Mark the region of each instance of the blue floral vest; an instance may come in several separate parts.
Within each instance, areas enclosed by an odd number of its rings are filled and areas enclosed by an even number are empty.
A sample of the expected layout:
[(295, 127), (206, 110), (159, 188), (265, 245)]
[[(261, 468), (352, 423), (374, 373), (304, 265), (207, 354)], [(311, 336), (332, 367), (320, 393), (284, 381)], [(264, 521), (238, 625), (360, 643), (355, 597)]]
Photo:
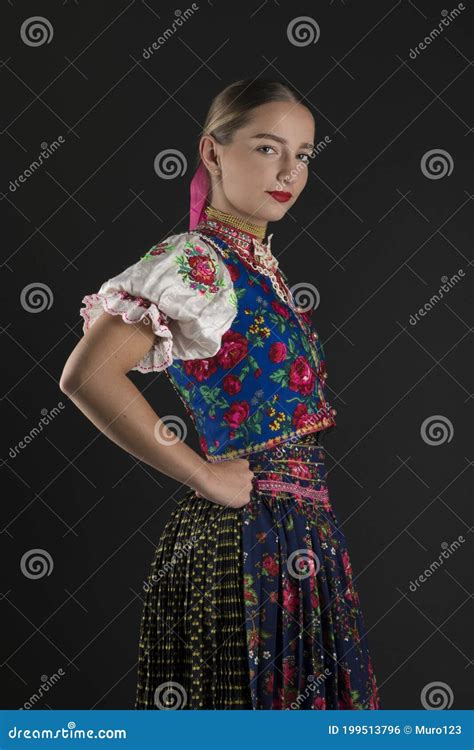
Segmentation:
[(210, 461), (241, 457), (252, 452), (270, 448), (293, 437), (330, 428), (336, 425), (334, 417), (336, 410), (330, 406), (325, 393), (326, 368), (323, 345), (307, 313), (297, 313), (280, 299), (268, 277), (253, 269), (239, 257), (222, 237), (206, 233), (201, 235), (221, 256), (230, 272), (237, 298), (238, 312), (229, 330), (224, 333), (219, 351), (212, 358), (185, 360), (177, 359), (164, 371), (181, 399), (197, 431), (201, 449), (206, 459)]

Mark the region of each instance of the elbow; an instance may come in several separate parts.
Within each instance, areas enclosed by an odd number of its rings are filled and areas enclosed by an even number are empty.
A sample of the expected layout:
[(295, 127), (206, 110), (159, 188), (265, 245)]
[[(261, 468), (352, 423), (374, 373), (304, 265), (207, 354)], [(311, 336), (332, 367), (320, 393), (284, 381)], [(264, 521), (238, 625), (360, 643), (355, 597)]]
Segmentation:
[(59, 388), (65, 395), (70, 396), (79, 390), (83, 381), (80, 371), (75, 367), (72, 366), (68, 363), (66, 363), (61, 375), (59, 382)]
[(59, 382), (59, 388), (65, 395), (70, 396), (72, 392), (76, 389), (76, 385), (77, 380), (73, 378), (73, 374), (65, 371), (64, 369)]

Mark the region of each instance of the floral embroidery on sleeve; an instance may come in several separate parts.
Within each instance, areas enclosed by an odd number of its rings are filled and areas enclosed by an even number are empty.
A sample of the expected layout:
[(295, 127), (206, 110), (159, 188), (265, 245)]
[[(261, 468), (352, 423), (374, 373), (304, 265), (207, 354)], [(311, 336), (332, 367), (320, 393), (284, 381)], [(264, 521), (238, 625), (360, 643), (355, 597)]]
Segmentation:
[[(198, 242), (187, 240), (184, 245), (182, 253), (176, 254), (175, 261), (177, 265), (179, 274), (184, 284), (208, 298), (215, 294), (220, 290), (226, 288), (226, 280), (217, 278), (217, 258), (212, 255), (208, 248), (204, 248)], [(174, 250), (174, 246), (165, 242), (152, 247), (140, 260), (146, 262), (163, 253)], [(236, 299), (234, 294), (231, 302), (236, 306)]]

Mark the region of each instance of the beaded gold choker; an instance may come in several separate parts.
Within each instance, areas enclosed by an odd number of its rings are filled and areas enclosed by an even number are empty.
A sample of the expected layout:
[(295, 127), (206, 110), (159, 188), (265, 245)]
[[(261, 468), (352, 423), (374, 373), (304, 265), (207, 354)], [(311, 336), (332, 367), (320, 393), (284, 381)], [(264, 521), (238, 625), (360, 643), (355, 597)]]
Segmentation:
[(257, 239), (262, 240), (264, 239), (266, 232), (266, 227), (252, 223), (246, 220), (229, 213), (224, 212), (210, 205), (208, 205), (205, 210), (208, 217), (229, 225), (241, 231), (254, 235)]

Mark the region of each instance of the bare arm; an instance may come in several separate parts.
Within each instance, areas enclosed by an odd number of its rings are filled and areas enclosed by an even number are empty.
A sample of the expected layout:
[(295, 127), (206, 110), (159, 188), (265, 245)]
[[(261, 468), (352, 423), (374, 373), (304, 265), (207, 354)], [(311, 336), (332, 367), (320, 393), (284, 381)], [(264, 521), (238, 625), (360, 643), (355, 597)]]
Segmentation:
[(67, 360), (60, 381), (60, 388), (98, 429), (123, 449), (159, 471), (192, 488), (212, 501), (233, 507), (239, 507), (249, 502), (252, 473), (246, 459), (237, 459), (212, 465), (182, 441), (176, 441), (175, 433), (168, 429), (126, 373), (143, 357), (153, 344), (155, 334), (150, 326), (143, 322), (134, 324), (125, 323), (120, 317), (103, 313), (79, 342)]

